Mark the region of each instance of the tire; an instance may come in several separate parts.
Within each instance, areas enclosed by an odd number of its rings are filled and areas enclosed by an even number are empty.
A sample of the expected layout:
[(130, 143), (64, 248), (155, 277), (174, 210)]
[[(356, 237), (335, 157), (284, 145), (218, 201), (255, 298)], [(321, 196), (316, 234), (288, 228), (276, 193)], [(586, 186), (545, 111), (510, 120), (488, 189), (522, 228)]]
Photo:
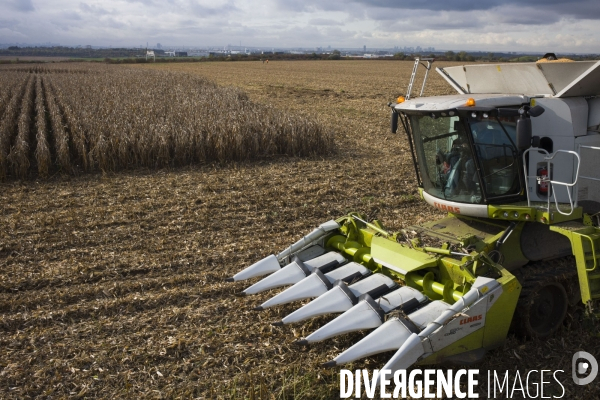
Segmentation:
[(560, 263), (553, 262), (539, 263), (526, 267), (522, 277), (523, 287), (515, 312), (515, 317), (513, 321), (514, 330), (519, 335), (531, 338), (544, 340), (552, 336), (563, 326), (567, 312), (573, 301), (573, 289), (572, 281), (577, 272), (574, 265), (565, 265), (564, 260)]

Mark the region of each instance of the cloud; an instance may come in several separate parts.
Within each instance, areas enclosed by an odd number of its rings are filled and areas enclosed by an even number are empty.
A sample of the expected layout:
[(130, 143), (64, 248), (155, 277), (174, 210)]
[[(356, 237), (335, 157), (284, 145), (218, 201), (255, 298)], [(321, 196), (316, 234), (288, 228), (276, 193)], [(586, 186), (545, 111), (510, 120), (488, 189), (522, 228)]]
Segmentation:
[(84, 20), (82, 16), (78, 11), (74, 10), (70, 11), (62, 12), (57, 16), (54, 18), (56, 22), (60, 25), (64, 24), (64, 20), (72, 22), (71, 23)]
[(366, 7), (367, 8), (375, 7), (382, 8), (409, 10), (451, 11), (460, 11), (483, 10), (492, 8), (502, 3), (507, 3), (507, 1), (503, 2), (499, 0), (485, 1), (461, 0), (443, 1), (445, 0), (397, 0), (393, 1), (381, 0), (353, 0), (354, 2)]
[(324, 11), (341, 11), (346, 10), (345, 2), (338, 0), (323, 1), (315, 0), (294, 1), (284, 0), (273, 0), (273, 6), (280, 10), (285, 11), (294, 12), (317, 13)]
[(598, 15), (598, 7), (597, 0), (528, 0), (526, 3), (521, 0), (485, 0), (481, 1), (465, 0), (397, 0), (393, 1), (383, 0), (350, 0), (366, 8), (382, 8), (408, 10), (426, 10), (435, 12), (446, 11), (459, 11), (457, 12), (472, 11), (491, 10), (508, 6), (535, 9), (539, 12), (550, 11), (557, 13), (566, 13), (570, 15), (581, 15), (580, 10), (595, 10)]
[(6, 1), (6, 3), (10, 9), (12, 9), (19, 12), (33, 12), (35, 9), (33, 5), (32, 0), (10, 0)]
[(279, 7), (295, 11), (310, 12), (318, 12), (334, 10), (344, 10), (356, 18), (366, 18), (376, 21), (411, 19), (419, 18), (419, 23), (425, 28), (433, 25), (427, 18), (435, 18), (441, 14), (464, 15), (456, 19), (466, 21), (471, 18), (485, 15), (491, 17), (490, 21), (501, 20), (516, 24), (541, 25), (552, 23), (566, 17), (595, 20), (600, 19), (600, 9), (597, 0), (577, 0), (573, 1), (559, 0), (530, 0), (526, 2), (519, 0), (488, 0), (484, 1), (462, 0), (397, 0), (393, 1), (383, 0), (331, 0), (322, 3), (314, 0), (308, 0), (301, 2), (289, 2), (285, 0), (276, 0)]
[(9, 29), (9, 28), (0, 27), (0, 37), (4, 38), (8, 40), (19, 41), (28, 39), (29, 38), (25, 35), (17, 31)]
[(188, 3), (187, 7), (194, 15), (205, 18), (210, 17), (225, 17), (230, 14), (234, 12), (239, 11), (235, 5), (233, 1), (229, 1), (225, 4), (216, 7), (212, 7), (213, 1), (211, 6), (205, 5), (204, 5), (197, 1), (192, 0)]
[(108, 15), (112, 14), (112, 13), (105, 9), (101, 7), (94, 5), (90, 5), (86, 3), (79, 3), (79, 8), (82, 12), (94, 15), (95, 16), (101, 16)]
[(309, 19), (309, 24), (313, 26), (342, 26), (346, 25), (343, 22), (331, 19), (319, 18), (314, 18), (310, 20)]
[[(138, 3), (142, 4), (146, 6), (156, 6), (160, 4), (152, 0), (123, 0), (129, 3)], [(171, 3), (171, 1), (168, 2)]]
[(4, 0), (0, 28), (4, 30), (0, 42), (21, 36), (34, 43), (52, 41), (67, 45), (81, 44), (135, 46), (151, 40), (160, 42), (164, 45), (209, 46), (218, 47), (242, 42), (246, 46), (315, 48), (330, 45), (334, 48), (384, 48), (398, 46), (418, 46), (449, 50), (518, 51), (577, 51), (598, 52), (600, 48), (600, 33), (596, 27), (600, 16), (597, 0), (530, 0), (526, 2), (514, 0), (411, 0), (307, 0), (294, 2), (287, 0), (228, 0), (221, 2), (210, 0), (36, 0)]
[(18, 20), (13, 18), (9, 19), (5, 19), (4, 18), (0, 19), (0, 28), (12, 29), (19, 25), (19, 21)]

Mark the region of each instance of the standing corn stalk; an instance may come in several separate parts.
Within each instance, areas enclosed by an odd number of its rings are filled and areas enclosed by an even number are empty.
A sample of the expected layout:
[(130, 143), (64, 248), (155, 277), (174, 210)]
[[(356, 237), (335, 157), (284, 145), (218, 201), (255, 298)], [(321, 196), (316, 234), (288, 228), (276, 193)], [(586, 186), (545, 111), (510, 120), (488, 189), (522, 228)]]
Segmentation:
[(38, 75), (36, 78), (36, 97), (35, 102), (36, 124), (36, 140), (37, 144), (35, 152), (35, 156), (38, 168), (38, 172), (41, 177), (47, 177), (52, 163), (47, 134), (46, 112), (46, 108), (44, 104), (44, 92), (42, 82), (42, 78)]
[[(111, 171), (142, 167), (150, 168), (173, 167), (217, 161), (248, 160), (277, 155), (304, 156), (330, 153), (333, 147), (332, 135), (320, 124), (311, 119), (253, 102), (239, 89), (231, 87), (220, 87), (208, 80), (183, 73), (133, 70), (110, 66), (91, 66), (71, 65), (58, 67), (50, 65), (42, 67), (31, 67), (31, 73), (44, 73), (43, 81), (34, 85), (38, 94), (34, 102), (36, 134), (19, 145), (21, 157), (17, 162), (17, 147), (13, 150), (11, 170), (16, 176), (24, 176), (24, 142), (33, 147), (33, 139), (37, 139), (35, 154), (40, 176), (48, 176), (53, 161), (65, 173), (96, 170)], [(0, 171), (4, 167), (3, 177), (7, 174), (5, 157), (14, 139), (14, 134), (2, 142), (7, 146), (4, 158), (0, 153)], [(0, 108), (6, 95), (0, 95)], [(34, 115), (32, 111), (22, 115)]]
[(18, 72), (12, 71), (4, 72), (0, 76), (0, 87), (2, 88), (0, 91), (0, 116), (4, 116), (4, 112), (10, 101), (15, 90), (19, 89), (19, 84), (21, 80), (22, 74)]
[(26, 179), (30, 164), (28, 156), (30, 147), (29, 143), (29, 139), (31, 128), (35, 91), (35, 76), (29, 73), (25, 94), (21, 103), (21, 112), (18, 119), (17, 130), (17, 135), (14, 143), (7, 158), (14, 176), (20, 179)]
[(11, 143), (16, 133), (17, 125), (17, 120), (19, 113), (19, 105), (25, 91), (26, 85), (26, 74), (20, 74), (15, 78), (19, 80), (18, 87), (14, 91), (12, 97), (7, 105), (0, 124), (0, 180), (4, 180), (8, 173), (8, 155), (10, 151)]

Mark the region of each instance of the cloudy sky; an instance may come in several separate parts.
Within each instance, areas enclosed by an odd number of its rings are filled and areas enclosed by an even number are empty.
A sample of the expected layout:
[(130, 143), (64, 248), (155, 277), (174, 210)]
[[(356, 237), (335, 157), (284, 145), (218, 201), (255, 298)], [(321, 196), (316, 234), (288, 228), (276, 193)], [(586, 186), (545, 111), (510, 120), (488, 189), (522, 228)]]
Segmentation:
[(420, 46), (448, 50), (517, 51), (600, 53), (600, 2), (596, 0), (411, 0), (119, 0), (0, 0), (0, 43), (58, 43), (62, 45), (87, 45), (121, 47), (161, 43), (165, 46), (224, 46), (229, 45), (280, 47), (305, 47), (358, 48), (364, 45), (372, 49), (399, 46)]

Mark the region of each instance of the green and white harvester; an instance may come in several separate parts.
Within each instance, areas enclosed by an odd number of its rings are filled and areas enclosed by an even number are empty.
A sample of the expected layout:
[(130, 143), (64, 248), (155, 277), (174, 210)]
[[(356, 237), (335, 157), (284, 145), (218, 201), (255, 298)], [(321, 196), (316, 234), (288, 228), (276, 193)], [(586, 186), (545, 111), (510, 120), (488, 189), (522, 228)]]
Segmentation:
[(289, 247), (250, 266), (227, 280), (237, 281), (268, 275), (243, 291), (247, 296), (277, 287), (288, 287), (255, 309), (259, 310), (295, 301), (315, 298), (274, 325), (297, 323), (316, 316), (333, 313), (341, 314), (297, 343), (307, 345), (349, 332), (373, 330), (326, 364), (331, 367), (383, 352), (396, 351), (384, 368), (394, 371), (415, 365), (445, 362), (470, 363), (480, 360), (487, 351), (502, 344), (511, 328), (529, 337), (547, 338), (562, 326), (569, 308), (581, 303), (593, 314), (600, 300), (600, 61), (493, 64), (455, 66), (435, 69), (459, 94), (444, 96), (411, 98), (412, 87), (420, 65), (426, 67), (421, 96), (433, 59), (416, 59), (407, 94), (390, 104), (392, 132), (402, 125), (409, 143), (421, 198), (432, 206), (449, 213), (445, 218), (396, 232), (388, 232), (378, 220), (368, 221), (357, 212), (326, 222)]

